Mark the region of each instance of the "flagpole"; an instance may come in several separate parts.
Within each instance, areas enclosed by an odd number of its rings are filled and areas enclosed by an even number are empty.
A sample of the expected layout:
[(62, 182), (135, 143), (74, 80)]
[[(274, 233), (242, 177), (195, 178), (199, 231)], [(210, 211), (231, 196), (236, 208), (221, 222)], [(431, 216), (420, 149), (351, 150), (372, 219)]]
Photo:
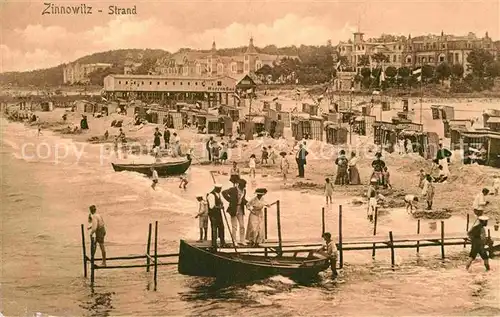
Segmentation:
[[(421, 78), (420, 83), (420, 124), (422, 124), (423, 114), (423, 107), (422, 103), (423, 93), (422, 84), (423, 78)], [(421, 74), (420, 76), (422, 76)]]

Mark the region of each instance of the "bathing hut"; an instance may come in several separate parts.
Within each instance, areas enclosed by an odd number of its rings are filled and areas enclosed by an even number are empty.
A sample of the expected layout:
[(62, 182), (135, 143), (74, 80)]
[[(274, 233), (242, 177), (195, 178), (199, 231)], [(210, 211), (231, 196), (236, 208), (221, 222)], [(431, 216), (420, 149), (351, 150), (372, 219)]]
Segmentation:
[(234, 107), (226, 105), (221, 105), (219, 108), (219, 114), (222, 115), (229, 116), (233, 122), (237, 122), (239, 120), (240, 116), (239, 109), (236, 107)]
[(484, 131), (461, 131), (459, 136), (460, 140), (459, 141), (460, 145), (464, 152), (464, 163), (470, 162), (469, 153), (476, 152), (482, 148), (486, 150), (482, 160), (478, 163), (490, 166), (500, 168), (500, 132)]
[(291, 116), (290, 112), (287, 111), (277, 110), (277, 120), (283, 123), (284, 127), (290, 128), (291, 126)]
[(76, 112), (82, 113), (86, 113), (91, 114), (97, 111), (94, 110), (98, 107), (95, 104), (86, 100), (78, 100), (74, 102), (74, 105)]
[(310, 116), (306, 117), (302, 116), (297, 116), (293, 118), (291, 129), (292, 127), (292, 135), (296, 140), (300, 140), (307, 137), (309, 139), (323, 141), (323, 121), (324, 121), (322, 117), (314, 116)]
[(431, 105), (431, 108), (433, 120), (453, 120), (454, 118), (454, 107), (450, 106), (438, 105)]
[(54, 105), (52, 101), (44, 101), (40, 103), (41, 112), (42, 111), (46, 112), (50, 111), (53, 111)]
[(326, 121), (327, 121), (335, 123), (339, 123), (340, 121), (340, 114), (336, 112), (324, 112), (323, 114), (322, 112), (322, 116), (325, 122)]
[(376, 116), (356, 116), (353, 121), (353, 125), (352, 127), (354, 132), (360, 135), (366, 136), (367, 135), (372, 135), (373, 133), (373, 125), (375, 121)]
[(412, 149), (414, 153), (420, 153), (418, 154), (426, 159), (434, 159), (437, 153), (439, 142), (439, 135), (434, 132), (427, 132), (411, 130), (403, 130), (399, 132), (398, 136), (409, 140), (412, 145)]
[(169, 110), (165, 110), (165, 113), (162, 122), (160, 122), (164, 124), (169, 128), (177, 130), (183, 129), (184, 125), (183, 126), (182, 113), (180, 112)]
[(344, 128), (333, 122), (327, 122), (329, 121), (325, 122), (326, 142), (329, 144), (337, 145), (339, 144), (343, 144), (347, 143), (348, 133), (348, 129)]
[(500, 132), (500, 110), (493, 109), (489, 109), (483, 112), (483, 124), (485, 128), (489, 128), (492, 130), (490, 131)]
[(226, 136), (232, 134), (232, 121), (230, 117), (229, 116), (219, 115), (205, 115), (206, 121), (207, 134), (213, 134)]
[(393, 152), (393, 147), (397, 140), (396, 124), (392, 122), (379, 121), (375, 121), (373, 125), (374, 131), (374, 143), (378, 145), (383, 145), (381, 146), (389, 145), (390, 152)]
[(444, 126), (444, 137), (446, 138), (450, 138), (451, 136), (451, 130), (460, 127), (462, 127), (467, 130), (471, 128), (472, 124), (471, 120), (443, 120)]
[(320, 105), (307, 104), (309, 103), (303, 103), (302, 106), (302, 112), (305, 113), (306, 113), (312, 116), (318, 116), (319, 106)]

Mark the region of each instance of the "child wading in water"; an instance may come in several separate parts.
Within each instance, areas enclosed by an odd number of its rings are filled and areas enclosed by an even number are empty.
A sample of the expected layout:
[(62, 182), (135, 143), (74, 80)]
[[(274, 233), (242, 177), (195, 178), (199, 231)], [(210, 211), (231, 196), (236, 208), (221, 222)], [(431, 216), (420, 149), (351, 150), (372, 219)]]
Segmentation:
[(288, 154), (285, 152), (280, 152), (281, 157), (280, 167), (283, 178), (284, 185), (286, 186), (288, 170), (289, 168), (289, 162), (286, 156)]
[(155, 189), (155, 188), (158, 182), (158, 174), (154, 167), (151, 167), (152, 177), (152, 182), (151, 186), (154, 191)]
[(180, 188), (186, 189), (187, 185), (189, 182), (188, 178), (189, 174), (189, 168), (188, 169), (185, 173), (181, 175), (180, 180), (181, 178), (181, 181), (179, 185), (179, 189)]
[(208, 221), (208, 205), (207, 201), (203, 199), (203, 196), (199, 195), (201, 196), (197, 196), (197, 201), (199, 202), (199, 206), (198, 213), (195, 217), (195, 218), (199, 218), (199, 222), (200, 236), (198, 242), (205, 241), (207, 241)]
[(254, 180), (255, 178), (256, 160), (256, 157), (253, 153), (250, 157), (249, 161), (250, 175)]
[(332, 204), (333, 186), (329, 178), (326, 178), (325, 181), (325, 193), (326, 205)]

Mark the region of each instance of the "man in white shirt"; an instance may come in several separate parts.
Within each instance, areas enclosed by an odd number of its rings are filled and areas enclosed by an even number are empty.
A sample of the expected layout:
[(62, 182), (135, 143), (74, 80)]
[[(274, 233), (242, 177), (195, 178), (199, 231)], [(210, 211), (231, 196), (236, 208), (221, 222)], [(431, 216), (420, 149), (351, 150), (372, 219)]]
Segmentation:
[(207, 194), (208, 210), (211, 226), (211, 231), (212, 247), (217, 250), (217, 237), (220, 239), (221, 247), (225, 247), (224, 223), (222, 217), (223, 208), (223, 204), (221, 196), (221, 192), (222, 186), (219, 184), (215, 184), (214, 188), (211, 192)]
[(152, 184), (151, 186), (154, 191), (155, 189), (155, 188), (158, 182), (158, 174), (154, 167), (151, 167), (152, 179)]
[(481, 193), (477, 194), (473, 202), (473, 210), (475, 215), (479, 217), (483, 215), (484, 211), (484, 207), (490, 203), (484, 199), (489, 194), (489, 190), (487, 188), (483, 188)]

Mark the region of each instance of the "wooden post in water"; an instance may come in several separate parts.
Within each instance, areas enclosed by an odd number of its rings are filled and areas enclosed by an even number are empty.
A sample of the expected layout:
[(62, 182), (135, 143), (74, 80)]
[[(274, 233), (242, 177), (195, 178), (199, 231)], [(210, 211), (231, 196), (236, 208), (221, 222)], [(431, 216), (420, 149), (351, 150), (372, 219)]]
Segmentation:
[[(267, 212), (267, 208), (264, 208), (264, 239), (267, 240), (268, 236), (268, 232), (267, 223), (268, 219), (267, 217), (268, 213)], [(267, 258), (268, 254), (268, 250), (267, 247), (265, 248), (264, 249), (264, 254)]]
[[(420, 219), (418, 219), (417, 222), (417, 235), (421, 234), (420, 233)], [(416, 243), (417, 245), (416, 250), (418, 255), (420, 246), (420, 242), (419, 239)]]
[(322, 207), (322, 237), (325, 232), (325, 209), (326, 208)]
[(441, 248), (441, 255), (443, 261), (445, 258), (444, 240), (444, 221), (441, 221), (441, 242), (440, 240)]
[(339, 256), (339, 268), (342, 269), (343, 267), (343, 256), (342, 237), (342, 205), (339, 205), (339, 244), (338, 248)]
[(155, 229), (154, 248), (154, 288), (155, 292), (157, 288), (157, 275), (158, 257), (157, 251), (158, 241), (158, 221), (155, 221)]
[(391, 266), (394, 271), (395, 268), (395, 255), (394, 248), (393, 237), (393, 233), (391, 230), (389, 233), (390, 246), (391, 252)]
[(153, 224), (149, 223), (148, 233), (147, 246), (146, 255), (147, 255), (146, 259), (147, 265), (146, 271), (149, 272), (150, 272), (150, 251), (151, 243), (152, 229), (152, 225)]
[[(468, 233), (469, 229), (470, 216), (468, 212), (466, 218), (466, 233)], [(464, 248), (466, 248), (467, 242), (467, 240), (465, 240), (464, 243)]]
[(281, 256), (282, 254), (282, 240), (281, 229), (280, 210), (280, 201), (278, 200), (276, 204), (277, 208), (277, 224), (278, 236), (279, 250), (278, 255)]
[(267, 213), (268, 215), (267, 210), (267, 208), (264, 208), (264, 237), (267, 241), (268, 235), (268, 225), (267, 227), (268, 220)]
[(95, 239), (91, 237), (91, 255), (90, 259), (91, 273), (91, 286), (95, 285), (94, 284), (95, 273), (95, 269), (94, 258), (96, 245), (95, 244)]
[[(378, 210), (378, 207), (375, 208), (374, 222), (373, 235), (375, 236), (377, 232), (376, 230), (377, 228)], [(375, 258), (376, 248), (375, 249), (376, 243), (373, 243), (372, 256), (373, 260)]]
[(84, 276), (86, 279), (87, 275), (87, 257), (86, 252), (85, 237), (85, 233), (84, 224), (81, 224), (81, 230), (82, 246), (83, 258), (83, 262)]

